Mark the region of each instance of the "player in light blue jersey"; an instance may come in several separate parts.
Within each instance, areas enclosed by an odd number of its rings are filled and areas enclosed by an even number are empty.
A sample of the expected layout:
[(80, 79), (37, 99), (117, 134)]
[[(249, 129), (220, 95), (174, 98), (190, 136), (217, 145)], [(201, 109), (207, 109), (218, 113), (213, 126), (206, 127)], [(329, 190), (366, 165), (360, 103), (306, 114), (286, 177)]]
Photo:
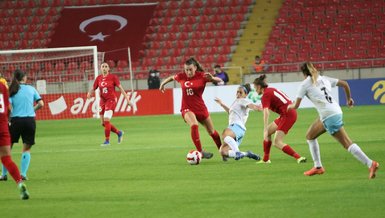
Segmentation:
[(258, 161), (260, 158), (259, 156), (250, 151), (242, 152), (239, 150), (239, 146), (241, 143), (246, 131), (246, 127), (245, 127), (249, 114), (249, 109), (256, 110), (263, 110), (260, 106), (255, 105), (252, 101), (246, 98), (251, 89), (249, 84), (245, 84), (238, 87), (235, 100), (230, 107), (226, 106), (221, 100), (222, 99), (216, 98), (215, 100), (229, 115), (229, 124), (227, 128), (223, 131), (222, 136), (223, 142), (220, 148), (220, 152), (222, 156), (224, 161), (226, 161), (228, 157), (238, 160), (246, 156), (247, 157)]
[(321, 162), (319, 145), (317, 139), (321, 135), (327, 131), (331, 135), (358, 160), (369, 168), (369, 179), (375, 178), (376, 172), (379, 166), (379, 163), (368, 158), (366, 154), (361, 150), (359, 146), (350, 139), (343, 126), (342, 115), (342, 111), (338, 102), (332, 97), (331, 92), (332, 87), (340, 86), (344, 89), (346, 96), (346, 102), (349, 107), (353, 106), (354, 102), (351, 96), (350, 87), (346, 81), (319, 75), (319, 73), (311, 63), (307, 62), (302, 65), (301, 69), (306, 79), (300, 85), (297, 95), (297, 99), (294, 104), (289, 105), (288, 109), (297, 109), (305, 96), (314, 104), (319, 114), (319, 118), (310, 126), (306, 136), (309, 147), (314, 163), (314, 167), (308, 171), (304, 172), (304, 175), (311, 176), (324, 173), (325, 171)]
[[(35, 134), (36, 130), (35, 111), (43, 107), (44, 103), (39, 94), (35, 88), (31, 86), (26, 84), (27, 78), (26, 74), (20, 70), (15, 70), (12, 81), (9, 90), (10, 99), (11, 107), (12, 108), (10, 117), (11, 119), (10, 131), (11, 135), (11, 144), (18, 143), (20, 137), (22, 138), (23, 144), (22, 154), (21, 161), (21, 175), (23, 180), (27, 180), (27, 173), (30, 163), (31, 156), (30, 151), (31, 147), (35, 144)], [(0, 177), (0, 181), (7, 181), (7, 170), (2, 166), (2, 176)]]

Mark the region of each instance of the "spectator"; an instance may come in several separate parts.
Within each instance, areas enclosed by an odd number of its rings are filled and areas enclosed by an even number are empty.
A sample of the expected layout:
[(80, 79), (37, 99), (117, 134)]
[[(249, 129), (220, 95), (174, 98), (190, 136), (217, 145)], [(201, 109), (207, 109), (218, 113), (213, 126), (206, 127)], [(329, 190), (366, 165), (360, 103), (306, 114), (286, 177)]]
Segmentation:
[(256, 57), (255, 55), (255, 61), (252, 66), (252, 72), (255, 73), (262, 73), (267, 71), (268, 67), (268, 66), (265, 61), (261, 59), (261, 57), (257, 55)]
[(160, 85), (160, 79), (159, 74), (161, 73), (157, 70), (155, 69), (153, 69), (149, 71), (148, 84), (148, 89), (159, 89)]
[(226, 85), (229, 80), (228, 74), (224, 71), (222, 70), (220, 65), (215, 65), (214, 69), (215, 71), (215, 72), (214, 76), (219, 78), (222, 79), (223, 82), (218, 83), (214, 82), (213, 81), (214, 85)]

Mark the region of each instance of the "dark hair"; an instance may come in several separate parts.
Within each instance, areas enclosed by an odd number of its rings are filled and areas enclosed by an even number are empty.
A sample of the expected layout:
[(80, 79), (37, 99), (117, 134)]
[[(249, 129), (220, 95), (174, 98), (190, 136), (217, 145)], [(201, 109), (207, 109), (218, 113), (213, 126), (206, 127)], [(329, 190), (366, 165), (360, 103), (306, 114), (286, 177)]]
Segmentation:
[(200, 72), (204, 72), (203, 68), (199, 62), (193, 57), (190, 57), (187, 61), (186, 59), (185, 65), (190, 65), (192, 64), (197, 67), (197, 71)]
[(218, 64), (213, 67), (215, 68), (220, 68), (222, 67)]
[(255, 58), (260, 58), (260, 56), (258, 55), (256, 55)]
[(245, 89), (243, 90), (246, 91), (246, 94), (250, 93), (251, 89), (251, 87), (249, 83), (246, 83), (246, 84), (239, 86)]
[(268, 85), (265, 80), (266, 79), (266, 75), (264, 74), (261, 75), (257, 78), (254, 80), (253, 84), (255, 85), (259, 85), (263, 88), (269, 87), (268, 86)]
[(310, 71), (308, 67), (309, 62), (306, 62), (301, 65), (301, 70), (303, 74), (308, 76), (312, 76)]
[(27, 74), (18, 69), (13, 72), (13, 76), (9, 89), (9, 93), (10, 97), (14, 96), (19, 91), (20, 87), (20, 82), (26, 75)]

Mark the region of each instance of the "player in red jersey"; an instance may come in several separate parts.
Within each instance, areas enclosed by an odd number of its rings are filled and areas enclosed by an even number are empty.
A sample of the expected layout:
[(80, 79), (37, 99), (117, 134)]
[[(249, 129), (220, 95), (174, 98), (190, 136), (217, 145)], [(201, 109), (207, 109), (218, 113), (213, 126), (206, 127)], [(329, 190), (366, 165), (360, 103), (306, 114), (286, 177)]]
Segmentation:
[(118, 78), (116, 75), (110, 74), (110, 69), (108, 63), (101, 63), (101, 70), (102, 74), (97, 77), (94, 82), (93, 87), (88, 93), (87, 96), (88, 99), (92, 97), (93, 92), (98, 88), (100, 92), (100, 107), (101, 123), (104, 127), (105, 137), (105, 142), (100, 146), (106, 146), (110, 145), (110, 133), (111, 131), (117, 134), (118, 138), (118, 145), (122, 142), (124, 132), (120, 130), (120, 131), (113, 125), (110, 122), (117, 103), (117, 98), (115, 90), (115, 87), (118, 87), (123, 95), (124, 95), (128, 103), (131, 104), (129, 97), (122, 87)]
[[(263, 160), (257, 163), (271, 163), (270, 158), (270, 149), (272, 144), (271, 137), (275, 132), (274, 145), (275, 146), (287, 154), (295, 158), (298, 163), (302, 163), (306, 162), (306, 158), (301, 156), (292, 149), (289, 145), (284, 143), (283, 140), (285, 136), (289, 131), (296, 121), (297, 117), (297, 114), (295, 110), (287, 110), (287, 108), (292, 102), (286, 94), (279, 90), (274, 88), (269, 87), (265, 80), (267, 75), (262, 75), (255, 79), (254, 84), (256, 90), (258, 94), (263, 94), (261, 101), (263, 109), (264, 117), (264, 139), (263, 143), (264, 149), (264, 155)], [(279, 117), (269, 124), (269, 109), (276, 113), (280, 115)]]
[(189, 58), (184, 65), (184, 72), (166, 78), (161, 84), (159, 89), (163, 92), (166, 84), (174, 80), (180, 83), (182, 90), (182, 98), (181, 113), (184, 120), (190, 127), (192, 140), (197, 150), (202, 153), (203, 158), (210, 159), (214, 154), (202, 150), (202, 146), (200, 140), (198, 126), (198, 122), (202, 124), (214, 141), (218, 149), (221, 147), (221, 140), (219, 134), (214, 128), (214, 126), (202, 97), (207, 82), (223, 82), (220, 78), (214, 76), (209, 73), (205, 73), (201, 65), (193, 58)]
[(23, 182), (20, 172), (17, 166), (13, 161), (11, 157), (11, 141), (8, 124), (8, 112), (10, 108), (9, 101), (9, 96), (8, 91), (5, 85), (0, 81), (0, 155), (1, 161), (3, 165), (9, 172), (17, 184), (20, 191), (21, 197), (24, 200), (29, 199), (29, 194), (27, 190), (26, 186)]

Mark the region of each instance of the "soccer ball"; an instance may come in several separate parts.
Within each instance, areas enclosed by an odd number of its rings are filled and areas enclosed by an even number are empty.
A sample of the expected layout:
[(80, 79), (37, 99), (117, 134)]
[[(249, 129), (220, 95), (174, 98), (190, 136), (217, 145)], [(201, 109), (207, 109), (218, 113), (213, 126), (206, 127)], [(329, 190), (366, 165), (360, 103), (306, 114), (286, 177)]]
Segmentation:
[(187, 155), (186, 159), (189, 164), (193, 165), (197, 165), (201, 162), (202, 158), (202, 154), (199, 151), (195, 150), (191, 150)]

